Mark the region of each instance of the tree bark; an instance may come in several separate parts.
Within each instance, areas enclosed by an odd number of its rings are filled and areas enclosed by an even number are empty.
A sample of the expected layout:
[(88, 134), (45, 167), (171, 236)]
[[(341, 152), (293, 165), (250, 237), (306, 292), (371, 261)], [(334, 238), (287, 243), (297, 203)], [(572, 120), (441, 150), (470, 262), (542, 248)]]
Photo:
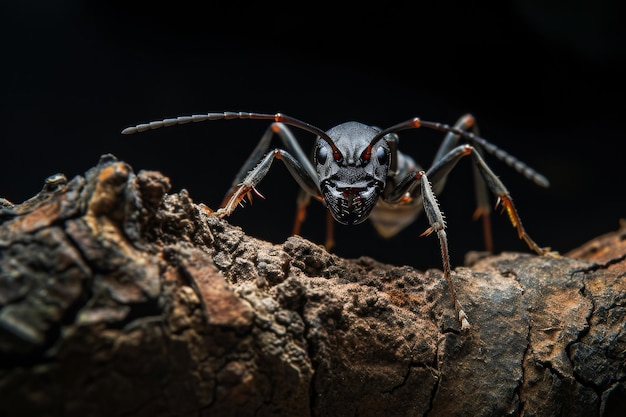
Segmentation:
[(457, 295), (473, 327), (461, 332), (442, 272), (381, 264), (370, 258), (343, 259), (296, 235), (277, 245), (253, 238), (192, 200), (185, 190), (171, 195), (169, 180), (156, 171), (137, 172), (111, 155), (104, 155), (97, 166), (69, 181), (61, 174), (48, 179), (40, 194), (18, 205), (1, 201), (0, 222), (0, 416), (475, 416), (618, 416), (626, 409), (625, 363), (626, 353), (626, 227), (598, 238), (569, 253), (555, 257), (518, 253), (478, 257), (453, 272)]

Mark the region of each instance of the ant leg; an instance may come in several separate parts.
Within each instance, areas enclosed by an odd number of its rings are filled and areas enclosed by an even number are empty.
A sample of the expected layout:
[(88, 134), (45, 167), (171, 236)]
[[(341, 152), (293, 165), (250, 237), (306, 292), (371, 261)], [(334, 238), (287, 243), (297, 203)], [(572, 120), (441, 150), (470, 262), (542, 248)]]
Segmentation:
[[(390, 194), (386, 200), (389, 204), (396, 205), (408, 204), (411, 200), (422, 198), (422, 205), (430, 226), (421, 236), (428, 235), (435, 232), (439, 239), (444, 277), (448, 284), (451, 296), (462, 330), (470, 329), (470, 325), (466, 313), (457, 299), (451, 276), (451, 270), (447, 238), (445, 230), (446, 226), (444, 217), (441, 211), (431, 184), (426, 172), (420, 170), (409, 173)], [(432, 170), (439, 179), (444, 178), (453, 166), (465, 155), (462, 151), (465, 146), (459, 146), (444, 156)]]
[(289, 129), (283, 123), (273, 123), (265, 132), (256, 146), (235, 177), (230, 188), (224, 198), (221, 207), (223, 207), (229, 202), (239, 186), (250, 171), (254, 169), (260, 162), (267, 152), (272, 139), (277, 134), (287, 151), (292, 153), (304, 171), (312, 178), (316, 178), (317, 175), (315, 169), (305, 154), (297, 140)]
[(219, 217), (229, 216), (235, 209), (246, 197), (251, 201), (253, 192), (262, 197), (255, 188), (268, 173), (272, 163), (275, 158), (279, 159), (284, 162), (287, 169), (303, 190), (320, 200), (324, 199), (317, 183), (317, 177), (311, 177), (308, 171), (299, 161), (286, 151), (278, 148), (267, 153), (261, 160), (246, 176), (241, 182), (234, 187), (227, 197), (226, 202), (216, 213)]
[[(237, 174), (230, 188), (223, 199), (221, 213), (226, 213), (230, 214), (246, 195), (250, 201), (251, 197), (250, 190), (260, 195), (257, 191), (252, 188), (246, 190), (246, 179), (248, 175), (255, 167), (263, 163), (259, 163), (268, 151), (271, 140), (277, 134), (283, 144), (288, 151), (292, 152), (300, 166), (294, 171), (299, 172), (294, 175), (300, 177), (303, 175), (308, 178), (313, 179), (317, 177), (315, 170), (296, 139), (288, 127), (281, 123), (273, 123), (266, 131), (253, 151)], [(292, 234), (300, 234), (300, 228), (306, 216), (306, 210), (310, 201), (310, 188), (316, 188), (318, 187), (304, 186), (308, 189), (301, 189), (298, 196), (296, 206), (296, 212)], [(260, 167), (256, 175), (261, 175), (261, 178), (265, 176), (265, 172), (261, 173), (262, 169)], [(271, 160), (264, 163), (271, 164)], [(327, 239), (327, 243), (333, 239)], [(247, 181), (252, 181), (249, 177)]]
[[(316, 184), (317, 173), (297, 140), (289, 128), (282, 123), (273, 123), (266, 131), (253, 151), (237, 174), (229, 190), (224, 197), (219, 213), (229, 215), (246, 196), (250, 202), (253, 191), (260, 196), (257, 190), (249, 185), (252, 181), (256, 185), (266, 174), (273, 159), (267, 152), (272, 139), (277, 135), (285, 147), (293, 156), (287, 153), (286, 162), (287, 166), (296, 180), (306, 177), (311, 184), (302, 185), (296, 203), (296, 213), (292, 232), (295, 236), (300, 234), (301, 226), (306, 217), (306, 211), (310, 201), (311, 191), (315, 190), (314, 194), (318, 200), (322, 201), (319, 190)], [(332, 217), (327, 222), (327, 236), (325, 246), (328, 251), (334, 245)], [(284, 151), (275, 152), (273, 153), (280, 159)], [(250, 175), (256, 169), (256, 174)], [(290, 159), (294, 161), (289, 163)]]
[(292, 233), (294, 235), (300, 235), (301, 226), (304, 221), (306, 217), (306, 211), (310, 202), (310, 195), (302, 190), (300, 190), (296, 201), (296, 213)]
[(493, 241), (490, 217), (491, 213), (491, 208), (489, 201), (486, 184), (482, 177), (478, 168), (473, 164), (472, 170), (474, 181), (474, 190), (476, 198), (477, 206), (473, 214), (473, 219), (477, 220), (482, 217), (483, 231), (483, 235), (485, 242), (485, 250), (490, 253), (493, 253)]
[[(311, 195), (302, 189), (299, 193), (296, 204), (297, 208), (292, 234), (295, 235), (300, 235), (301, 226), (306, 217), (306, 211), (310, 202)], [(324, 244), (325, 250), (330, 251), (334, 246), (334, 219), (330, 211), (327, 211), (326, 220), (326, 240)]]
[(458, 319), (460, 321), (462, 330), (466, 330), (470, 328), (470, 324), (463, 308), (457, 299), (456, 294), (452, 280), (447, 238), (445, 227), (446, 227), (444, 218), (425, 172), (421, 171), (416, 174), (414, 178), (421, 181), (421, 191), (423, 198), (423, 204), (430, 226), (427, 230), (422, 233), (422, 236), (429, 235), (435, 231), (439, 239), (443, 266), (443, 273), (449, 287), (451, 297), (454, 304)]
[[(483, 234), (485, 242), (485, 250), (489, 252), (493, 252), (493, 243), (490, 218), (491, 210), (486, 185), (478, 169), (473, 167), (474, 188), (477, 206), (473, 214), (474, 221), (482, 217), (483, 229)], [(446, 135), (433, 161), (432, 165), (434, 166), (440, 161), (454, 148), (456, 147), (461, 139), (461, 136), (453, 131), (449, 131)], [(452, 128), (468, 132), (471, 128), (473, 134), (477, 136), (479, 135), (478, 127), (473, 116), (468, 113), (459, 118)], [(438, 194), (441, 192), (445, 184), (445, 177), (433, 184), (434, 188)], [(474, 146), (479, 150), (480, 148), (479, 143)]]
[(518, 213), (514, 205), (509, 192), (504, 185), (488, 166), (476, 148), (470, 145), (463, 145), (454, 149), (448, 154), (442, 158), (443, 166), (437, 165), (429, 170), (429, 174), (433, 171), (433, 176), (436, 176), (439, 170), (445, 171), (449, 171), (448, 167), (451, 163), (453, 167), (460, 158), (467, 155), (471, 155), (475, 163), (475, 166), (484, 182), (497, 198), (496, 208), (501, 205), (506, 211), (513, 226), (517, 229), (519, 238), (524, 240), (530, 249), (541, 255), (545, 255), (550, 253), (550, 248), (545, 248), (539, 247), (529, 235), (524, 228)]
[(334, 238), (334, 219), (332, 216), (331, 212), (327, 209), (326, 220), (326, 235), (325, 248), (328, 252), (333, 248), (335, 243)]
[(506, 211), (513, 226), (517, 229), (519, 238), (524, 240), (529, 247), (537, 253), (541, 255), (551, 254), (551, 249), (548, 247), (543, 248), (538, 246), (525, 230), (522, 223), (516, 208), (508, 191), (504, 185), (488, 166), (480, 154), (473, 146), (466, 145), (466, 152), (471, 154), (482, 177), (486, 182), (488, 186), (497, 197), (496, 208), (501, 205)]

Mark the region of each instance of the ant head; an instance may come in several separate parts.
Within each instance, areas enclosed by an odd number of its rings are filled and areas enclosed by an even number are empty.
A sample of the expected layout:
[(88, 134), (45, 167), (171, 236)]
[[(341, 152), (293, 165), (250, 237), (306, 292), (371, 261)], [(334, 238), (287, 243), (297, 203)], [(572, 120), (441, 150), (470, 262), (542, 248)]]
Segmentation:
[(355, 122), (348, 122), (339, 125), (326, 132), (334, 145), (330, 146), (329, 142), (320, 137), (316, 144), (314, 155), (314, 162), (319, 179), (320, 189), (327, 205), (335, 220), (342, 224), (350, 225), (360, 223), (367, 219), (385, 187), (391, 159), (391, 149), (385, 140), (379, 140), (371, 145), (371, 139), (379, 133), (379, 129)]

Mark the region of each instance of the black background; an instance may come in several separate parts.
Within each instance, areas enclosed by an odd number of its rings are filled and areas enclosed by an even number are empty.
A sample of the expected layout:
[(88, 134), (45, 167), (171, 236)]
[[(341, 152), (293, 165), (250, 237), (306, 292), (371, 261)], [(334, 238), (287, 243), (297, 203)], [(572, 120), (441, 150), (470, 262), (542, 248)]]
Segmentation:
[[(197, 113), (227, 111), (282, 112), (325, 129), (349, 120), (385, 127), (415, 116), (451, 124), (466, 111), (475, 114), (483, 136), (540, 171), (552, 181), (549, 190), (537, 187), (494, 158), (487, 160), (509, 189), (528, 232), (539, 243), (565, 253), (599, 234), (615, 230), (624, 214), (624, 61), (626, 49), (621, 6), (617, 1), (580, 2), (534, 1), (491, 2), (445, 1), (342, 6), (313, 3), (170, 2), (61, 1), (1, 2), (2, 82), (0, 196), (19, 203), (39, 192), (46, 177), (61, 171), (71, 178), (96, 164), (101, 154), (110, 152), (136, 169), (157, 169), (171, 178), (174, 193), (187, 188), (193, 199), (216, 209), (234, 176), (268, 125), (259, 121), (216, 121), (164, 129), (132, 136), (119, 135), (124, 127), (162, 118)], [(351, 257), (366, 255), (385, 261), (411, 265), (421, 268), (440, 267), (437, 239), (417, 237), (428, 226), (423, 216), (391, 241), (379, 239), (368, 222), (352, 227), (336, 226), (336, 254)], [(257, 237), (281, 243), (291, 232), (297, 186), (278, 162), (258, 188), (267, 197), (235, 212), (229, 220)], [(465, 251), (482, 249), (481, 226), (471, 219), (474, 207), (469, 159), (458, 164), (439, 199), (447, 220), (453, 262), (460, 264)], [(403, 132), (400, 147), (426, 167), (430, 164), (443, 135), (423, 129)], [(529, 251), (503, 215), (493, 215), (496, 251)], [(321, 244), (324, 238), (324, 209), (317, 202), (311, 206), (302, 234)], [(314, 141), (310, 134), (298, 132), (306, 148)]]

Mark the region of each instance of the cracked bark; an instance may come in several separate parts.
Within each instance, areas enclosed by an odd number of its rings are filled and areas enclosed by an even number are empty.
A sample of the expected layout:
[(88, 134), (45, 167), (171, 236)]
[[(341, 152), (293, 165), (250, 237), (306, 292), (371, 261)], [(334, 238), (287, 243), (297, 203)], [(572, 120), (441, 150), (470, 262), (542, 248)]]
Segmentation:
[(241, 229), (210, 215), (184, 191), (169, 195), (169, 180), (156, 171), (138, 171), (108, 154), (93, 169), (68, 181), (61, 174), (48, 179), (40, 194), (18, 205), (3, 200), (0, 211), (0, 416), (246, 416), (427, 416), (615, 416), (626, 408), (625, 363), (626, 226), (557, 258), (515, 253), (478, 257), (453, 272), (457, 293), (474, 327), (460, 333), (442, 271), (381, 264), (370, 258), (342, 259), (301, 237), (291, 237), (278, 246), (246, 236)]

